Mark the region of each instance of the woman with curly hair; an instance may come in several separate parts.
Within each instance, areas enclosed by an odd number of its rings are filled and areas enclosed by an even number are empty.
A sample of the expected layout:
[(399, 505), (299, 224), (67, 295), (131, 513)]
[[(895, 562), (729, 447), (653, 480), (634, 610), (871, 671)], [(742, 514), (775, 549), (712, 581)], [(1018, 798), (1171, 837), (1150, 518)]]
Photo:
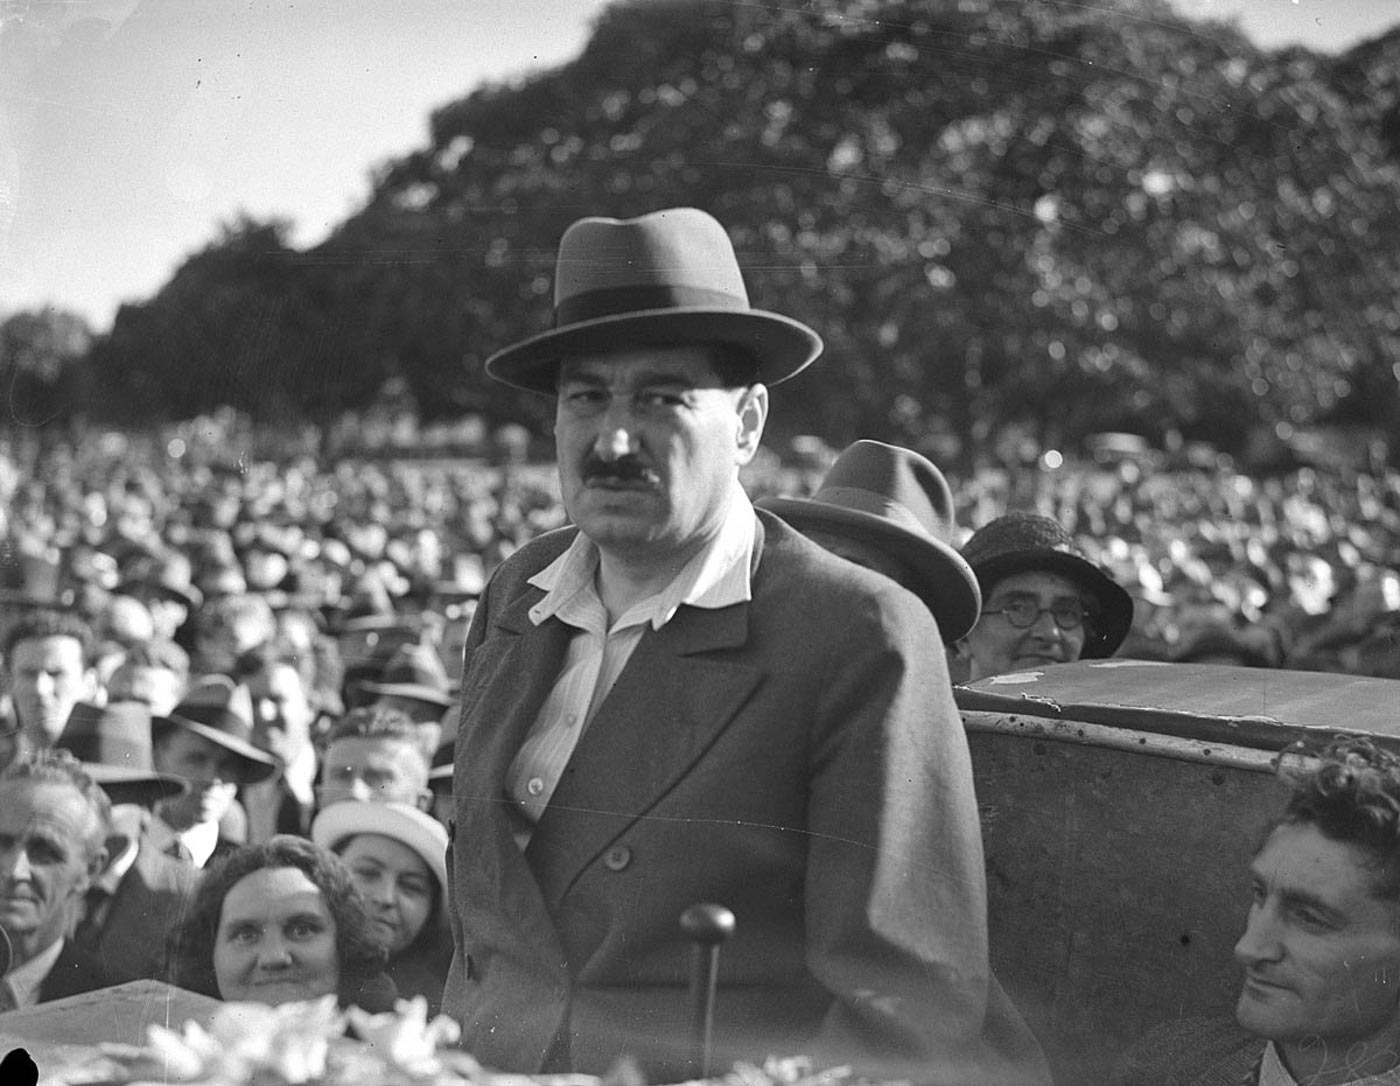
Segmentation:
[(373, 929), (364, 904), (347, 868), (333, 853), (302, 838), (281, 834), (258, 844), (241, 847), (205, 873), (173, 949), (176, 985), (221, 999), (278, 1005), (336, 994), (342, 1006), (354, 1005), (375, 1013), (392, 1009), (397, 992), (383, 971), (388, 951)]

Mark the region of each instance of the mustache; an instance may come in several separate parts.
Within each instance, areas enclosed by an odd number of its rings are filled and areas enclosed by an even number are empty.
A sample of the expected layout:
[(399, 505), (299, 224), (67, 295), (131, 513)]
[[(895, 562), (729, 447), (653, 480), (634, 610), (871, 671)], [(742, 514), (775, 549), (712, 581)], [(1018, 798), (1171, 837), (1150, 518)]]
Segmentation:
[(637, 482), (654, 483), (659, 481), (657, 474), (639, 457), (630, 454), (611, 461), (605, 461), (593, 453), (584, 461), (582, 473), (585, 484), (597, 481), (624, 483)]

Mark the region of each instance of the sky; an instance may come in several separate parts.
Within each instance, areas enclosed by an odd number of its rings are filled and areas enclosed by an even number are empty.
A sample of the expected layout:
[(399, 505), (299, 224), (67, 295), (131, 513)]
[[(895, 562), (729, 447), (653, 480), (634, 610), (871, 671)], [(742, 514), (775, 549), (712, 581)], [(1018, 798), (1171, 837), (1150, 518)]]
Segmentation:
[[(430, 111), (485, 82), (517, 78), (567, 62), (578, 53), (604, 0), (0, 0), (0, 315), (49, 304), (84, 316), (98, 332), (108, 328), (119, 303), (149, 298), (183, 260), (216, 237), (219, 227), (241, 213), (290, 220), (295, 245), (312, 245), (363, 203), (374, 166), (427, 144)], [(1400, 23), (1400, 0), (1175, 0), (1179, 11), (1198, 17), (1239, 18), (1245, 33), (1264, 48), (1300, 44), (1335, 53)]]

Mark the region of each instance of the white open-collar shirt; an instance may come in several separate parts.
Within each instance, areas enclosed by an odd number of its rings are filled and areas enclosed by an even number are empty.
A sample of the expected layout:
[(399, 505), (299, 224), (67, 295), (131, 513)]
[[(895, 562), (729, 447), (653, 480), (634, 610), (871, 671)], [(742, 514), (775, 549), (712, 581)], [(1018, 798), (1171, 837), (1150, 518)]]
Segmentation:
[(611, 625), (595, 584), (600, 557), (596, 546), (580, 532), (561, 556), (528, 581), (547, 593), (529, 612), (536, 627), (553, 618), (575, 628), (561, 670), (506, 777), (506, 793), (514, 809), (525, 820), (516, 838), (523, 848), (550, 799), (580, 737), (648, 628), (661, 629), (683, 605), (715, 610), (752, 599), (750, 579), (756, 516), (747, 495), (737, 482), (733, 486), (719, 533), (661, 590), (632, 606)]

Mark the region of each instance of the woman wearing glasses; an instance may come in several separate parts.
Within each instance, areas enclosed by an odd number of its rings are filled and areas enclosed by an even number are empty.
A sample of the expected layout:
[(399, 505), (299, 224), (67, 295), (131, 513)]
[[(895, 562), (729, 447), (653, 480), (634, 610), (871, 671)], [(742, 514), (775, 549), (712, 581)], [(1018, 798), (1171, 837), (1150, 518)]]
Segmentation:
[(954, 652), (968, 666), (970, 681), (1005, 672), (1040, 669), (1047, 665), (1112, 656), (1129, 632), (1134, 612), (1131, 596), (1088, 558), (1065, 529), (1053, 519), (1024, 512), (1011, 512), (988, 523), (969, 538), (960, 552), (976, 574), (983, 601), (981, 613), (973, 630), (955, 642)]

